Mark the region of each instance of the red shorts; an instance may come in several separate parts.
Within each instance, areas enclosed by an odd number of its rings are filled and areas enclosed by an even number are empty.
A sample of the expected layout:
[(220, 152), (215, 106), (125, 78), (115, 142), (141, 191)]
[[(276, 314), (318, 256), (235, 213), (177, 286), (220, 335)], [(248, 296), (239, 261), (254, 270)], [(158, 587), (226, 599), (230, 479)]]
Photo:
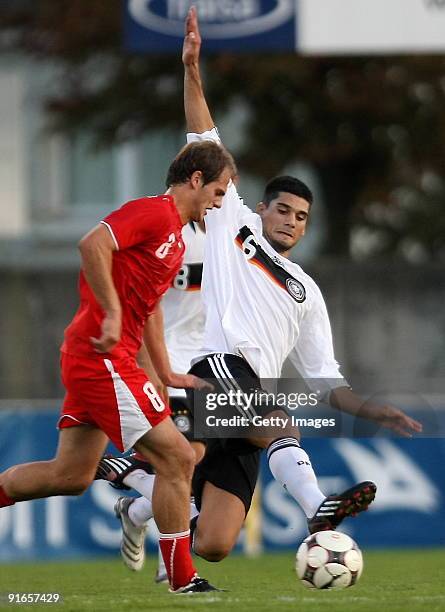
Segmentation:
[(107, 359), (103, 358), (89, 359), (62, 353), (61, 360), (61, 374), (66, 393), (58, 425), (60, 429), (87, 424), (100, 428), (121, 452), (131, 448), (145, 433), (171, 415), (170, 407), (164, 403), (143, 370), (138, 367), (134, 359)]

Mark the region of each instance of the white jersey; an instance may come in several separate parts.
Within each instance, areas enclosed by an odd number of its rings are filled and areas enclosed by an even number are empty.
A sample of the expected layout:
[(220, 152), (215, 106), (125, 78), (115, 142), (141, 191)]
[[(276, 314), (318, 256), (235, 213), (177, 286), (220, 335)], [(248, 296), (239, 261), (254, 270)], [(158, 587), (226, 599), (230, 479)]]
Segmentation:
[[(223, 200), (222, 208), (209, 211), (205, 217), (207, 234), (205, 249), (202, 294), (206, 317), (204, 339), (199, 357), (212, 353), (230, 353), (242, 356), (261, 379), (279, 379), (284, 361), (288, 357), (304, 379), (328, 379), (329, 388), (346, 385), (334, 356), (330, 323), (322, 295), (315, 281), (303, 271), (301, 267), (276, 252), (263, 236), (262, 219), (245, 205), (231, 182)], [(188, 142), (209, 139), (219, 142), (217, 129), (200, 134), (187, 134)], [(319, 381), (314, 384), (319, 389)]]
[[(190, 223), (183, 227), (182, 235), (185, 246), (184, 261), (170, 288), (164, 296), (161, 302), (164, 320), (165, 339), (173, 371), (183, 373), (189, 370), (192, 359), (203, 342), (204, 324), (204, 312), (201, 297), (201, 283), (204, 252), (205, 234), (196, 223)], [(185, 397), (185, 390), (169, 388), (169, 397)]]

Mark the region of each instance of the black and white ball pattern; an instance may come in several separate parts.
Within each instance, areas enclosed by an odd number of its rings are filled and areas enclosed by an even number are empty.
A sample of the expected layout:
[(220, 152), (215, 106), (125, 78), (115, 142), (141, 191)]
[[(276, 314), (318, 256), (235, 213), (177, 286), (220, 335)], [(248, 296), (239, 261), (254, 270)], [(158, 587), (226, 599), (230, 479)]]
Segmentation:
[(296, 568), (298, 576), (304, 585), (310, 588), (323, 589), (341, 589), (354, 585), (360, 577), (363, 569), (363, 558), (359, 547), (351, 537), (343, 533), (335, 531), (321, 531), (310, 536), (304, 540), (297, 551), (296, 562)]

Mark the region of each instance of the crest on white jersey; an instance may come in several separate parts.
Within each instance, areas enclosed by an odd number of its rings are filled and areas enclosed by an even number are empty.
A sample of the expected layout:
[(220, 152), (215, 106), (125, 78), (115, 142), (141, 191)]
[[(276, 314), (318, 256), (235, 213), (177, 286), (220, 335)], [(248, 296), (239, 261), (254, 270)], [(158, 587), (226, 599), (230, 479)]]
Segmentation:
[(306, 295), (305, 289), (301, 282), (293, 278), (288, 278), (286, 282), (286, 286), (288, 291), (297, 302), (304, 302)]

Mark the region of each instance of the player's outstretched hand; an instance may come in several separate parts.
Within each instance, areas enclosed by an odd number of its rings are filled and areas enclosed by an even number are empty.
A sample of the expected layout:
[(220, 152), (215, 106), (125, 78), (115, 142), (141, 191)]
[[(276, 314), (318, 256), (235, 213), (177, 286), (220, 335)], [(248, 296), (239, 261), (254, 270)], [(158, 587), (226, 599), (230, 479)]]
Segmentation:
[(205, 380), (191, 374), (182, 374), (172, 373), (169, 378), (168, 382), (168, 386), (176, 388), (182, 388), (184, 389), (191, 388), (199, 390), (206, 389), (212, 390), (213, 386)]
[(183, 46), (182, 60), (184, 65), (188, 65), (199, 62), (199, 58), (201, 43), (201, 38), (199, 30), (196, 8), (193, 6), (189, 9), (185, 24), (185, 34)]
[(101, 353), (106, 353), (111, 351), (119, 341), (121, 336), (121, 315), (116, 313), (111, 314), (107, 314), (102, 321), (101, 331), (102, 333), (100, 338), (91, 337), (90, 340), (96, 352)]
[(412, 437), (413, 433), (421, 433), (423, 428), (421, 423), (413, 419), (400, 410), (390, 405), (381, 406), (375, 420), (379, 422), (383, 427), (387, 428), (404, 437)]

